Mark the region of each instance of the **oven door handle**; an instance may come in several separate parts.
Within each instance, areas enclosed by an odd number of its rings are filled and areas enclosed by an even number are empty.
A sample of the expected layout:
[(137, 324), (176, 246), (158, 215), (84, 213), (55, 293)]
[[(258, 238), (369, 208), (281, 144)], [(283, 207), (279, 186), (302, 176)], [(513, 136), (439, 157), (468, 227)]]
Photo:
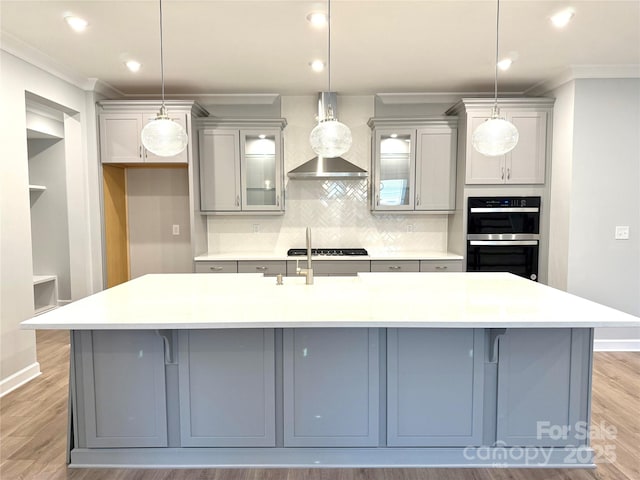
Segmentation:
[(470, 240), (469, 243), (472, 246), (537, 246), (539, 242), (536, 240), (511, 240), (507, 241), (491, 240)]
[(512, 212), (519, 213), (539, 213), (539, 207), (494, 207), (496, 208), (488, 207), (474, 207), (470, 209), (470, 213), (508, 213)]

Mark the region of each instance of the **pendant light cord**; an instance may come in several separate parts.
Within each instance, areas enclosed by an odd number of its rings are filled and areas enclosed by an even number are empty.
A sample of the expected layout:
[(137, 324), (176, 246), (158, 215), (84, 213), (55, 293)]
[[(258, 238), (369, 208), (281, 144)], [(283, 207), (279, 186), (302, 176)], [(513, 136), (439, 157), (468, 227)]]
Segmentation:
[(328, 91), (331, 92), (331, 0), (328, 0), (328, 11), (327, 15), (328, 15), (327, 21), (328, 29)]
[(500, 0), (497, 0), (496, 26), (496, 44), (495, 65), (494, 88), (494, 109), (496, 116), (497, 114), (498, 104), (497, 100), (498, 96), (498, 89), (497, 85), (498, 75), (498, 69), (499, 47), (499, 28), (500, 6)]
[(164, 72), (163, 49), (163, 21), (162, 4), (162, 0), (159, 0), (160, 22), (160, 52), (161, 74), (161, 86), (162, 104), (162, 108), (164, 108), (164, 99), (165, 95), (164, 86)]

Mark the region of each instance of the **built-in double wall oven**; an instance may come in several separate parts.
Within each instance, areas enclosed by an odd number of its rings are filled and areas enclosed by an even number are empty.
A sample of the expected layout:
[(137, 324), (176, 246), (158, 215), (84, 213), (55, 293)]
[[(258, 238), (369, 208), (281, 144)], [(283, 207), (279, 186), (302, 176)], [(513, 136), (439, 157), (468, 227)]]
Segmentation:
[(536, 281), (538, 277), (538, 269), (540, 217), (540, 197), (519, 197), (512, 196), (508, 197), (468, 197), (467, 238), (467, 271), (498, 272), (509, 272)]

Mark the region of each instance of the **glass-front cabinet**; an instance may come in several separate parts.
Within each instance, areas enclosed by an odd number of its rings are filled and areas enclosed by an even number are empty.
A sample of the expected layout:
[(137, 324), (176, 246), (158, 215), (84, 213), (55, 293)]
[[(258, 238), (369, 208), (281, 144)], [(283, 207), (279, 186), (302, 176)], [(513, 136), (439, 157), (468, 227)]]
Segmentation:
[(281, 162), (278, 161), (280, 149), (280, 130), (275, 130), (240, 131), (241, 158), (242, 196), (242, 203), (248, 210), (266, 210), (279, 209), (281, 200), (281, 183), (282, 179)]
[(376, 131), (376, 146), (377, 156), (374, 176), (375, 196), (374, 201), (376, 210), (412, 210), (414, 206), (415, 162), (415, 130), (385, 130)]
[(455, 210), (455, 185), (456, 165), (457, 117), (438, 117), (434, 118), (371, 118), (367, 124), (373, 129), (373, 173), (371, 210), (381, 212), (450, 213)]
[(282, 145), (282, 131), (286, 125), (286, 119), (265, 119), (260, 121), (239, 119), (204, 118), (198, 120), (199, 154), (200, 212), (209, 215), (281, 214), (285, 211), (284, 198), (284, 173)]

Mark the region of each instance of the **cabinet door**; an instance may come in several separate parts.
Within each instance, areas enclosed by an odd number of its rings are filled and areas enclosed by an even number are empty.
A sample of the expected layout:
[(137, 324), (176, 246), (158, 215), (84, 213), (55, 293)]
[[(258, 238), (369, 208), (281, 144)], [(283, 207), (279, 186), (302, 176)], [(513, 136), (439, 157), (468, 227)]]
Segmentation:
[(286, 261), (238, 261), (238, 273), (261, 273), (265, 276), (276, 276), (279, 274), (286, 275)]
[(282, 197), (282, 163), (280, 153), (281, 149), (280, 140), (280, 129), (266, 129), (265, 130), (245, 131), (240, 131), (241, 165), (242, 204), (244, 211), (277, 210), (281, 210)]
[(387, 352), (388, 371), (387, 390), (387, 445), (392, 446), (469, 446), (482, 444), (482, 416), (484, 357), (484, 337), (482, 329), (388, 329), (387, 336), (388, 347)]
[(165, 370), (163, 340), (153, 331), (98, 331), (78, 331), (75, 336), (81, 356), (80, 368), (81, 374), (76, 381), (80, 383), (78, 413), (79, 429), (83, 430), (87, 447), (167, 447)]
[(462, 260), (420, 260), (420, 272), (462, 272)]
[(455, 194), (457, 129), (449, 127), (431, 127), (417, 130), (416, 162), (416, 188), (415, 209), (423, 211), (450, 211), (455, 210)]
[(219, 329), (215, 330), (191, 330), (179, 332), (179, 366), (181, 443), (183, 447), (223, 446), (242, 447), (275, 446), (275, 374), (274, 329)]
[(195, 273), (238, 273), (238, 267), (236, 261), (196, 261), (195, 264)]
[(402, 260), (398, 261), (386, 260), (379, 260), (377, 261), (371, 261), (371, 272), (419, 272), (419, 260)]
[[(588, 418), (588, 404), (590, 384), (591, 329), (579, 329), (555, 328), (551, 329), (509, 329), (499, 342), (497, 425), (497, 440), (507, 446), (537, 446), (584, 445), (586, 440), (580, 437), (580, 426), (584, 427)], [(566, 438), (559, 432), (568, 432)]]
[(478, 126), (489, 118), (489, 115), (470, 114), (468, 117), (467, 126), (466, 157), (466, 184), (501, 184), (505, 182), (506, 174), (505, 159), (504, 155), (492, 157), (484, 155), (476, 151), (471, 142), (472, 134)]
[(510, 112), (507, 117), (516, 127), (519, 133), (518, 143), (514, 149), (506, 155), (506, 172), (505, 177), (506, 183), (517, 184), (543, 184), (545, 179), (547, 116), (547, 112)]
[(142, 118), (140, 114), (134, 113), (110, 113), (106, 114), (100, 114), (99, 118), (100, 124), (100, 154), (102, 163), (143, 163), (143, 149), (140, 136), (142, 127)]
[[(154, 154), (143, 148), (144, 161), (148, 163), (188, 163), (188, 153), (189, 145), (180, 153), (174, 156), (168, 157), (162, 157)], [(171, 119), (182, 126), (188, 134), (186, 120), (186, 114), (182, 113), (173, 114), (169, 111), (169, 115)], [(143, 126), (147, 124), (150, 121), (156, 119), (157, 114), (145, 114), (143, 117)]]
[(201, 211), (241, 211), (240, 186), (240, 167), (239, 134), (238, 130), (217, 130), (200, 130), (200, 147), (199, 151), (200, 157)]
[(363, 328), (302, 328), (284, 330), (284, 446), (350, 447), (378, 445), (379, 415), (378, 409), (379, 399), (378, 330)]
[(415, 129), (395, 129), (375, 130), (375, 140), (374, 191), (373, 210), (414, 210), (415, 162)]
[[(360, 272), (370, 272), (371, 265), (369, 260), (315, 260), (313, 263), (314, 276), (356, 276)], [(296, 261), (287, 260), (287, 276), (296, 276)], [(298, 265), (302, 268), (306, 268), (306, 259), (300, 259)]]

